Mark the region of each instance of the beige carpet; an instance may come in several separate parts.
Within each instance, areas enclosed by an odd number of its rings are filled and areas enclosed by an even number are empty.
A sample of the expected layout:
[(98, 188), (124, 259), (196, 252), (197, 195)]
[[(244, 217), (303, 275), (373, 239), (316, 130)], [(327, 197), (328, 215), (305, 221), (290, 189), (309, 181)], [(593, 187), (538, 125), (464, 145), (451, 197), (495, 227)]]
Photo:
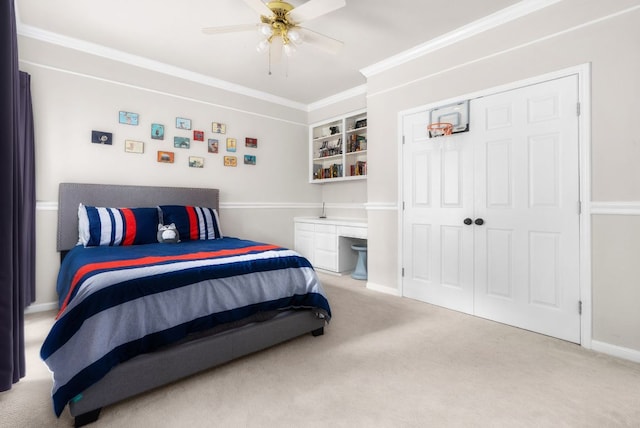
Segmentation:
[[(640, 427), (640, 365), (589, 351), (576, 345), (407, 299), (393, 297), (366, 290), (363, 281), (321, 275), (335, 316), (323, 337), (305, 336), (104, 409), (95, 427), (482, 427)], [(51, 384), (49, 373), (38, 357), (39, 347), (52, 321), (52, 313), (28, 315), (27, 325), (28, 375), (10, 391), (0, 394), (0, 427), (72, 427), (72, 419), (67, 410), (59, 420), (53, 414), (49, 396)]]

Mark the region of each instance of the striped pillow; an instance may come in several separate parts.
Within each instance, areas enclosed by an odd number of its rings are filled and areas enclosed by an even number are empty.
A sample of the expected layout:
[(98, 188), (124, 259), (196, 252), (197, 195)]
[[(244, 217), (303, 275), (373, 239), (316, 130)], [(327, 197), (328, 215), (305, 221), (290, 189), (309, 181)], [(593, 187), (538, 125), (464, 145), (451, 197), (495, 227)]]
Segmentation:
[(164, 205), (159, 207), (161, 211), (161, 220), (162, 224), (169, 224), (174, 223), (178, 231), (181, 241), (196, 240), (221, 239), (222, 236), (218, 214), (216, 209), (195, 206), (175, 205)]
[(79, 226), (79, 243), (86, 247), (95, 246), (121, 246), (157, 243), (157, 231), (159, 220), (157, 208), (114, 208), (86, 206), (81, 203), (78, 210)]

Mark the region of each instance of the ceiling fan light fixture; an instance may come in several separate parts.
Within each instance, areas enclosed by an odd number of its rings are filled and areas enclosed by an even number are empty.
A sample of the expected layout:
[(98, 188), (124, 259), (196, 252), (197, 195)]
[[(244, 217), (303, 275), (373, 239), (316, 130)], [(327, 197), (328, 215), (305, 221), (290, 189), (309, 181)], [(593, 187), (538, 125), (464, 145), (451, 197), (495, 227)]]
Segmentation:
[(287, 33), (290, 41), (297, 45), (301, 44), (303, 42), (303, 38), (301, 33), (294, 27), (290, 29), (289, 29)]
[(289, 43), (285, 43), (287, 44), (284, 44), (283, 49), (284, 52), (287, 57), (291, 57), (296, 52), (296, 48), (293, 44)]
[(271, 25), (266, 23), (262, 23), (258, 25), (258, 29), (259, 33), (266, 37), (269, 37), (273, 34), (273, 30)]
[(263, 53), (267, 51), (269, 48), (269, 43), (270, 45), (269, 39), (264, 39), (260, 41), (257, 46), (256, 49), (259, 53)]

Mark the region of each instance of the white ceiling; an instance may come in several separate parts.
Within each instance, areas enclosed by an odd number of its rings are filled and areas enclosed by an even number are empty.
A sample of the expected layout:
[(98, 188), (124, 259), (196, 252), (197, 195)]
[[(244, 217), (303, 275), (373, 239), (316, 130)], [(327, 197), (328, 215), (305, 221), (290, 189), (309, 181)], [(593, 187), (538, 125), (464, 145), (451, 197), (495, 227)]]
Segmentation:
[[(308, 105), (367, 83), (360, 70), (519, 3), (531, 3), (532, 0), (374, 0), (346, 0), (346, 7), (302, 24), (307, 28), (345, 42), (342, 51), (335, 56), (309, 45), (301, 44), (293, 57), (272, 66), (272, 74), (268, 75), (268, 56), (257, 52), (255, 48), (260, 39), (258, 33), (253, 31), (219, 35), (206, 35), (200, 30), (205, 27), (255, 23), (260, 22), (257, 14), (241, 0), (194, 0), (186, 1), (164, 0), (57, 0), (53, 1), (31, 0), (15, 0), (19, 32), (24, 35), (48, 34), (50, 39), (60, 36), (72, 47), (75, 41), (86, 46), (86, 41), (146, 61), (152, 61), (267, 94), (271, 94), (302, 105)], [(307, 0), (289, 0), (295, 8)]]

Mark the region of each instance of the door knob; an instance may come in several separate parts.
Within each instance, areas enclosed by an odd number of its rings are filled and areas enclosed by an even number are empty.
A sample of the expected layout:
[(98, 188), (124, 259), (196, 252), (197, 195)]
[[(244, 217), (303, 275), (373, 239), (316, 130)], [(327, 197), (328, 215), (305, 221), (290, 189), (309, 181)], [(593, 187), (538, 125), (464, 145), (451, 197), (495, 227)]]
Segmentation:
[(484, 224), (484, 220), (482, 218), (478, 218), (475, 220), (475, 224), (478, 225), (482, 225)]
[(472, 223), (472, 219), (470, 218), (465, 218), (463, 221), (465, 225), (471, 225)]

